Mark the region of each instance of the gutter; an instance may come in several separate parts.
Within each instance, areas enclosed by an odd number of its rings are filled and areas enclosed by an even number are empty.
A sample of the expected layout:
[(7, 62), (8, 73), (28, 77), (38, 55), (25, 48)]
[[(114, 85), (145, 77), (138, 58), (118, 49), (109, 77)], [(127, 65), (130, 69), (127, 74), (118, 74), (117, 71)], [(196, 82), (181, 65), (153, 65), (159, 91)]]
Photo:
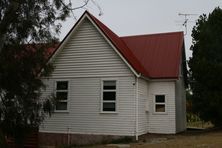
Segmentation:
[(138, 78), (142, 77), (141, 76), (141, 74), (140, 72), (137, 76), (136, 74), (135, 81), (136, 85), (135, 83), (136, 87), (135, 98), (136, 105), (135, 103), (136, 112), (135, 117), (136, 119), (135, 132), (136, 141), (138, 141), (138, 106), (139, 94), (138, 90), (139, 92), (139, 87)]

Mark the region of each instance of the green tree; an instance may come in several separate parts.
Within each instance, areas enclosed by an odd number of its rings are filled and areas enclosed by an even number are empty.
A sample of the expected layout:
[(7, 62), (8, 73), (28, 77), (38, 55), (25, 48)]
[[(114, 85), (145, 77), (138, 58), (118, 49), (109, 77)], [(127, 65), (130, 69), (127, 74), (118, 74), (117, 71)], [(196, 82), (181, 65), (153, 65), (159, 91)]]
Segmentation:
[[(58, 34), (61, 26), (58, 21), (65, 20), (73, 10), (81, 8), (88, 4), (89, 0), (84, 1), (83, 5), (73, 8), (70, 0), (68, 4), (66, 0), (1, 0), (0, 3), (0, 143), (2, 148), (5, 141), (4, 136), (7, 135), (14, 137), (17, 143), (22, 147), (23, 138), (29, 130), (39, 127), (45, 116), (53, 110), (53, 102), (52, 96), (47, 97), (44, 102), (40, 99), (41, 93), (45, 86), (41, 79), (42, 76), (48, 76), (53, 69), (51, 64), (46, 65), (48, 54), (47, 49), (55, 45), (58, 40), (54, 35)], [(42, 67), (45, 70), (39, 73)]]
[(190, 59), (189, 63), (190, 71), (190, 76), (191, 88), (193, 93), (192, 98), (192, 102), (193, 109), (203, 120), (207, 121), (211, 121), (214, 125), (218, 126), (222, 124), (222, 80), (222, 9), (218, 7), (214, 9), (214, 11), (208, 15), (208, 16), (204, 14), (200, 16), (192, 32), (193, 43), (190, 49), (193, 51), (193, 55)]

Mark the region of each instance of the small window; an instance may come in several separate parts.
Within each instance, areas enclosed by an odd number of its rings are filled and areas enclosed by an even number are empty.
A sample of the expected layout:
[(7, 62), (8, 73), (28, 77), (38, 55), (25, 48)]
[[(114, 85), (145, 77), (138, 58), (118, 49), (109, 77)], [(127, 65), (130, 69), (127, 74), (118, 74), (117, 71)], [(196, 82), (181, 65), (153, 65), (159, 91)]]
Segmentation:
[(56, 103), (56, 110), (59, 111), (65, 111), (69, 108), (67, 108), (68, 104), (67, 106), (68, 102), (68, 81), (57, 81), (56, 84), (56, 92), (55, 94), (57, 99), (58, 99)]
[(154, 107), (155, 112), (160, 113), (165, 113), (166, 111), (166, 104), (165, 95), (155, 95), (155, 109)]
[(101, 102), (102, 106), (101, 107), (103, 112), (116, 112), (116, 80), (104, 80), (102, 83), (102, 104)]

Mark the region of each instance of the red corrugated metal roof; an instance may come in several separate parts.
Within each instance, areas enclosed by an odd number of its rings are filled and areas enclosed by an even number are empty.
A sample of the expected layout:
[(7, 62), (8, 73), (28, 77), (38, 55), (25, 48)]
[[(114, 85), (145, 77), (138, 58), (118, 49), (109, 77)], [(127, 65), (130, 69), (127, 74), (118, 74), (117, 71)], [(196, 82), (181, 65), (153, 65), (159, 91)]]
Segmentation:
[(124, 57), (138, 73), (140, 73), (145, 76), (151, 78), (178, 78), (180, 60), (182, 52), (183, 38), (183, 32), (163, 33), (159, 34), (145, 35), (130, 36), (124, 37), (119, 37), (114, 33), (106, 26), (102, 23), (96, 18), (94, 16), (87, 12), (95, 22), (98, 26), (112, 42), (116, 46), (119, 51)]
[[(183, 32), (163, 33), (159, 34), (143, 35), (120, 37), (113, 32), (105, 25), (101, 22), (95, 17), (87, 11), (86, 11), (74, 26), (69, 32), (60, 44), (59, 47), (72, 31), (85, 14), (87, 14), (95, 23), (99, 28), (112, 43), (126, 60), (136, 72), (141, 74), (146, 77), (156, 79), (160, 79), (167, 78), (165, 79), (174, 78), (178, 78), (180, 61), (182, 57), (183, 39)], [(55, 53), (56, 49), (51, 56)]]
[(114, 46), (115, 44), (115, 46), (122, 55), (127, 61), (138, 73), (142, 73), (146, 76), (148, 76), (148, 71), (142, 66), (140, 62), (135, 56), (132, 51), (131, 51), (120, 37), (118, 36), (113, 32), (105, 25), (101, 22), (95, 17), (86, 11), (92, 19), (103, 32), (111, 41)]
[(140, 62), (145, 69), (149, 72), (149, 77), (152, 78), (176, 78), (178, 77), (180, 60), (182, 58), (183, 36), (183, 32), (175, 32), (173, 33), (166, 33), (147, 35), (132, 36), (122, 37), (121, 38), (127, 45), (129, 48)]

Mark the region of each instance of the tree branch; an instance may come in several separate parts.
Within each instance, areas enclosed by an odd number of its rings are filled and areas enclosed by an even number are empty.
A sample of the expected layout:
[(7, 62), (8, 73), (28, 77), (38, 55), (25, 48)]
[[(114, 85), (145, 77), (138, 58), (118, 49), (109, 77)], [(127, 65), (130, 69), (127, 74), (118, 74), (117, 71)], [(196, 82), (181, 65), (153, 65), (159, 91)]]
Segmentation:
[[(86, 0), (84, 4), (80, 6), (73, 8), (68, 7), (63, 1), (64, 0), (60, 0), (61, 4), (67, 9), (72, 11), (83, 8), (89, 3), (89, 0)], [(71, 1), (69, 0), (69, 4), (71, 4)]]
[(0, 23), (0, 53), (1, 55), (1, 51), (3, 47), (6, 36), (5, 34), (7, 31), (9, 26), (14, 19), (14, 17), (17, 17), (16, 12), (19, 8), (19, 3), (16, 1), (12, 1), (7, 8), (4, 16), (3, 17), (3, 18)]

